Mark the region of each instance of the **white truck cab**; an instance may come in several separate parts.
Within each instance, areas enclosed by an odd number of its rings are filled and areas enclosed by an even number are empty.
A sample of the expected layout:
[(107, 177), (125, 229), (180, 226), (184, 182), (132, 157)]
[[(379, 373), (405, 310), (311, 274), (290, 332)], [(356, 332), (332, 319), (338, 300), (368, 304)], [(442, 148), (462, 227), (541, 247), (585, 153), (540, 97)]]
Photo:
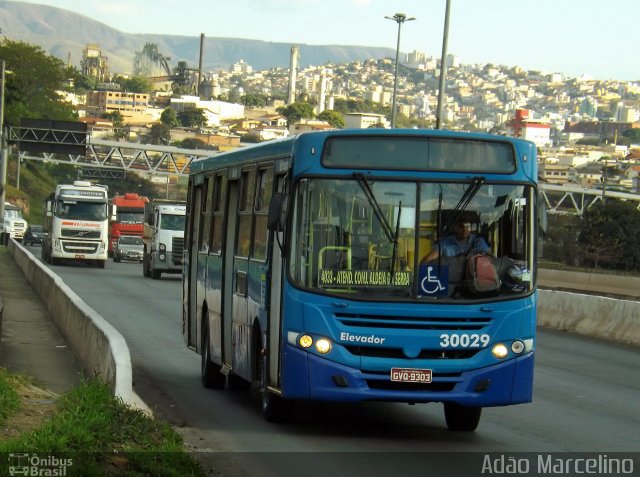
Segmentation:
[(186, 213), (186, 204), (182, 202), (159, 200), (155, 199), (145, 213), (144, 239), (143, 276), (159, 279), (162, 273), (182, 273), (184, 242), (184, 233)]
[(20, 208), (8, 202), (5, 202), (5, 210), (3, 220), (1, 224), (0, 234), (6, 234), (10, 237), (16, 239), (14, 240), (22, 241), (27, 228), (27, 223), (22, 216), (22, 212)]

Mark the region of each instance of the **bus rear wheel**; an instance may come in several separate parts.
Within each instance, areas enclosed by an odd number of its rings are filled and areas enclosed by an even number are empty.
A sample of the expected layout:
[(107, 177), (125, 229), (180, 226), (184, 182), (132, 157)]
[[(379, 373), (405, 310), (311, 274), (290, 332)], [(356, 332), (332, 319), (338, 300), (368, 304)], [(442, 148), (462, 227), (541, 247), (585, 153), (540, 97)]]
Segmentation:
[(481, 417), (482, 407), (469, 406), (465, 406), (452, 402), (444, 402), (444, 409), (445, 417), (448, 429), (454, 431), (475, 431), (479, 423), (480, 417)]

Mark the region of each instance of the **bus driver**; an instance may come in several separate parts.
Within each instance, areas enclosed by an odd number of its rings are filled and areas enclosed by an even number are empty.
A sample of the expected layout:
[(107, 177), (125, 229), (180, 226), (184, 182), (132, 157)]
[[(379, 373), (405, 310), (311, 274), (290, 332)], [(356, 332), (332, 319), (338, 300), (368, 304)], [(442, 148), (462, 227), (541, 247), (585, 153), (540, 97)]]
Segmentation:
[(445, 257), (451, 257), (467, 253), (471, 250), (478, 250), (484, 252), (489, 252), (490, 248), (483, 238), (475, 234), (470, 232), (470, 225), (458, 219), (454, 225), (453, 230), (453, 234), (447, 235), (441, 239), (427, 255), (422, 259), (421, 264), (437, 259), (440, 253)]

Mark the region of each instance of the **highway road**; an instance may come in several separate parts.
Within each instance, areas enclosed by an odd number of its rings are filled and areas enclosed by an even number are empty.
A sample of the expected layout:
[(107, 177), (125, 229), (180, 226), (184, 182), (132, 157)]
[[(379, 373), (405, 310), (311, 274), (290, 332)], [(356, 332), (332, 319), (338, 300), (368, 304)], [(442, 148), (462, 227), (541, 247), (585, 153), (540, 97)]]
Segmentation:
[[(261, 475), (302, 472), (309, 475), (358, 475), (363, 468), (371, 475), (389, 475), (389, 471), (411, 465), (405, 452), (418, 453), (410, 457), (437, 452), (464, 452), (478, 460), (484, 453), (617, 452), (639, 452), (640, 419), (640, 350), (563, 333), (540, 330), (537, 343), (534, 400), (532, 404), (485, 409), (476, 433), (447, 432), (441, 404), (410, 405), (393, 403), (368, 403), (352, 405), (316, 404), (297, 405), (291, 423), (270, 424), (263, 421), (257, 400), (244, 390), (207, 390), (200, 386), (199, 357), (185, 346), (180, 330), (181, 310), (181, 276), (164, 275), (160, 280), (143, 279), (141, 264), (109, 262), (105, 270), (74, 264), (51, 267), (85, 302), (104, 317), (124, 336), (131, 352), (135, 391), (155, 412), (178, 428), (190, 448), (201, 451), (216, 451), (213, 467), (223, 461), (243, 475), (242, 470), (261, 468)], [(266, 464), (269, 452), (287, 453), (288, 458)], [(445, 469), (463, 466), (464, 462), (454, 458), (441, 463)], [(316, 473), (308, 468), (312, 454)], [(359, 472), (336, 473), (336, 469), (355, 471), (354, 464)], [(381, 459), (380, 454), (393, 455), (395, 459)], [(38, 247), (29, 247), (37, 257), (40, 252)], [(345, 459), (345, 453), (359, 458)], [(292, 465), (296, 461), (306, 469)], [(418, 461), (419, 470), (426, 464)]]

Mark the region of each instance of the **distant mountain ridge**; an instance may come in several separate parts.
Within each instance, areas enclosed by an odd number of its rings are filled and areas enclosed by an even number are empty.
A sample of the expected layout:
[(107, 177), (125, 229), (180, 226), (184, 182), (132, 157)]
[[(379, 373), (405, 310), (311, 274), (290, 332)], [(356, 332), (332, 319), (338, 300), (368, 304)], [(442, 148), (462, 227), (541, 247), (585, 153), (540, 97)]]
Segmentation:
[[(128, 34), (79, 14), (55, 7), (4, 0), (0, 0), (0, 28), (3, 35), (14, 41), (22, 41), (40, 46), (44, 50), (73, 66), (79, 67), (83, 51), (88, 44), (97, 44), (108, 59), (110, 73), (131, 73), (133, 69), (133, 59), (136, 52), (141, 51), (147, 42), (156, 43), (161, 54), (170, 57), (169, 66), (175, 67), (178, 61), (186, 61), (189, 67), (196, 68), (199, 60), (200, 46), (200, 32), (194, 32), (194, 37), (153, 34)], [(227, 69), (234, 63), (243, 60), (257, 70), (289, 66), (291, 43), (280, 43), (246, 39), (205, 37), (203, 52), (203, 70)], [(358, 60), (375, 59), (394, 56), (396, 51), (390, 48), (339, 45), (318, 45), (296, 44), (299, 46), (301, 67), (328, 63), (346, 63)]]

